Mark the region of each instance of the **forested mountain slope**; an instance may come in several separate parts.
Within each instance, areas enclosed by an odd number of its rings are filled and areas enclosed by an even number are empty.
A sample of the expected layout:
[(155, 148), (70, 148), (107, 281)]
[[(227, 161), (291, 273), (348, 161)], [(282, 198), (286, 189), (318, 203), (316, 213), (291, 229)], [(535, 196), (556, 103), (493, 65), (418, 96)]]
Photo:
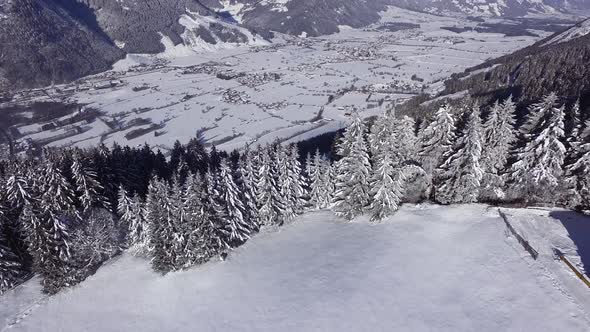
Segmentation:
[(77, 6), (65, 6), (63, 2), (58, 0), (2, 0), (0, 8), (0, 89), (15, 87), (27, 87), (68, 81), (84, 75), (101, 71), (107, 68), (115, 61), (124, 55), (100, 29), (92, 18), (92, 14)]
[(554, 92), (573, 103), (574, 99), (581, 98), (583, 113), (590, 100), (590, 69), (588, 65), (590, 61), (590, 20), (586, 20), (563, 32), (557, 33), (528, 47), (508, 55), (494, 59), (455, 75), (445, 83), (445, 89), (433, 100), (427, 100), (423, 98), (417, 98), (404, 107), (406, 111), (411, 108), (422, 108), (416, 112), (432, 111), (441, 104), (451, 100), (460, 100), (467, 95), (485, 104), (500, 98), (505, 98), (511, 95), (517, 100), (524, 104), (532, 102), (549, 93)]
[[(167, 47), (182, 44), (189, 48), (200, 49), (225, 43), (237, 44), (254, 42), (263, 39), (237, 25), (226, 23), (214, 12), (197, 0), (151, 1), (61, 0), (0, 0), (0, 90), (32, 87), (67, 82), (82, 76), (107, 70), (115, 61), (124, 57), (125, 53), (157, 53), (165, 51)], [(212, 5), (220, 5), (214, 1)]]
[(506, 1), (488, 0), (445, 0), (441, 1), (419, 0), (376, 0), (372, 1), (360, 0), (301, 0), (297, 1), (289, 0), (268, 0), (264, 1), (248, 0), (229, 0), (223, 2), (226, 9), (231, 12), (237, 20), (252, 28), (265, 29), (298, 35), (304, 33), (309, 36), (315, 36), (337, 32), (341, 26), (362, 27), (377, 22), (380, 17), (380, 12), (386, 10), (387, 6), (396, 6), (413, 10), (438, 14), (487, 16), (496, 17), (519, 17), (533, 14), (550, 14), (561, 13), (580, 14), (579, 10), (590, 10), (590, 4), (581, 0), (566, 1), (562, 0), (510, 0)]

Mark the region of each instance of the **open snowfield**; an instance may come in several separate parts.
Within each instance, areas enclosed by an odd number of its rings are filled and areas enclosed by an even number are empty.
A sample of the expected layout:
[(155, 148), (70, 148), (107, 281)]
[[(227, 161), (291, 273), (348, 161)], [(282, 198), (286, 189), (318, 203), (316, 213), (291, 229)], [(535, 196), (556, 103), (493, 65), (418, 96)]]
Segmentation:
[(146, 142), (164, 149), (171, 147), (176, 138), (184, 143), (200, 132), (206, 142), (226, 150), (243, 147), (247, 143), (268, 143), (278, 138), (296, 140), (341, 128), (347, 123), (351, 106), (363, 110), (365, 116), (381, 113), (388, 104), (401, 102), (421, 92), (436, 93), (442, 86), (442, 82), (452, 74), (531, 44), (550, 33), (532, 30), (538, 37), (528, 35), (508, 37), (500, 33), (469, 31), (459, 33), (441, 29), (445, 27), (475, 27), (479, 23), (463, 18), (442, 17), (393, 8), (382, 14), (382, 21), (365, 29), (342, 28), (339, 34), (315, 38), (299, 38), (279, 35), (269, 45), (220, 49), (213, 52), (168, 52), (159, 56), (131, 55), (116, 64), (112, 71), (80, 80), (72, 84), (39, 90), (25, 91), (13, 99), (18, 105), (39, 101), (71, 102), (85, 104), (102, 112), (97, 118), (57, 123), (56, 128), (42, 128), (38, 125), (16, 126), (12, 132), (21, 141), (28, 139), (52, 146), (76, 145), (93, 146), (101, 142), (109, 145), (114, 142), (135, 146)]
[(363, 219), (348, 223), (335, 217), (328, 211), (309, 213), (277, 231), (260, 234), (230, 255), (226, 262), (217, 261), (183, 272), (160, 276), (152, 272), (147, 261), (125, 255), (100, 269), (97, 274), (78, 286), (47, 299), (40, 296), (35, 279), (0, 298), (0, 331), (347, 331), (589, 331), (590, 290), (551, 257), (549, 246), (557, 245), (573, 260), (583, 252), (581, 242), (567, 231), (575, 227), (579, 232), (589, 228), (590, 219), (568, 212), (540, 212), (532, 210), (506, 210), (520, 230), (528, 232), (532, 244), (537, 246), (541, 256), (535, 262), (506, 231), (506, 227), (495, 210), (481, 205), (455, 207), (405, 206), (393, 217), (375, 225)]

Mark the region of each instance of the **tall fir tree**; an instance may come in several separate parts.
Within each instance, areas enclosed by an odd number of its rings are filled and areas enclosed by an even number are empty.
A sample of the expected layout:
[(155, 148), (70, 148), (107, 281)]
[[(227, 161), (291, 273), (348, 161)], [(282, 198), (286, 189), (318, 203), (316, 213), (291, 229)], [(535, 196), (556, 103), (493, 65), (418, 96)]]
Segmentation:
[(245, 217), (248, 223), (252, 225), (254, 231), (258, 231), (260, 227), (259, 217), (257, 205), (258, 205), (256, 191), (257, 173), (254, 167), (253, 154), (247, 150), (240, 161), (238, 172), (241, 193), (244, 203), (245, 213)]
[(479, 194), (483, 172), (480, 162), (482, 150), (482, 137), (481, 120), (478, 106), (474, 106), (470, 114), (463, 134), (456, 142), (453, 152), (448, 155), (440, 167), (441, 181), (440, 186), (436, 190), (436, 200), (441, 203), (445, 204), (454, 203), (468, 203), (477, 202)]
[(336, 214), (350, 220), (364, 212), (370, 201), (370, 192), (369, 183), (371, 171), (371, 167), (366, 139), (366, 127), (358, 113), (354, 113), (351, 125), (346, 129), (343, 137), (338, 147), (338, 153), (341, 158), (337, 163), (335, 191), (334, 198), (334, 210)]
[(240, 199), (239, 190), (233, 178), (229, 167), (226, 160), (222, 160), (220, 167), (220, 197), (222, 201), (224, 219), (222, 231), (224, 241), (228, 247), (236, 247), (247, 241), (254, 230), (255, 226), (248, 223), (244, 216), (244, 207), (243, 203)]
[(403, 197), (403, 189), (405, 178), (399, 163), (393, 160), (393, 156), (386, 151), (377, 154), (374, 172), (371, 178), (371, 196), (372, 200), (370, 208), (371, 216), (371, 220), (378, 221), (383, 219), (398, 210)]
[(454, 117), (450, 111), (449, 106), (444, 106), (437, 111), (433, 120), (421, 133), (420, 140), (420, 150), (419, 155), (422, 163), (422, 167), (430, 179), (430, 199), (434, 195), (436, 187), (440, 184), (436, 172), (437, 167), (443, 162), (443, 158), (451, 151), (456, 138), (455, 133), (456, 130)]
[(552, 93), (544, 97), (542, 101), (531, 106), (527, 123), (523, 127), (522, 139), (523, 143), (515, 155), (515, 161), (510, 168), (510, 181), (513, 198), (521, 199), (528, 203), (532, 201), (551, 202), (557, 197), (555, 191), (559, 186), (563, 172), (562, 168), (564, 163), (566, 149), (562, 141), (564, 137), (564, 115), (563, 108), (558, 106), (556, 94)]
[(208, 203), (208, 194), (206, 186), (201, 176), (197, 175), (189, 175), (185, 189), (185, 208), (188, 216), (187, 223), (189, 227), (189, 233), (187, 239), (186, 255), (188, 257), (186, 265), (190, 266), (203, 263), (207, 261), (212, 257), (219, 253), (220, 247), (220, 242), (209, 204)]
[(491, 108), (487, 118), (483, 125), (482, 150), (481, 163), (484, 173), (482, 180), (482, 185), (480, 197), (484, 200), (499, 200), (505, 198), (505, 178), (504, 174), (506, 170), (508, 159), (516, 141), (515, 122), (515, 118), (516, 106), (511, 96), (502, 103), (496, 102)]
[(258, 206), (258, 212), (261, 224), (266, 226), (281, 224), (281, 215), (284, 208), (282, 205), (282, 200), (279, 199), (279, 190), (274, 174), (271, 157), (269, 154), (269, 148), (265, 149), (260, 149), (259, 152), (260, 163), (258, 167), (258, 173), (256, 187), (256, 191)]
[(390, 142), (392, 148), (400, 162), (417, 161), (418, 147), (418, 138), (416, 135), (415, 130), (416, 124), (414, 119), (406, 115), (398, 121), (394, 122), (393, 127), (393, 135), (396, 138)]
[(102, 194), (104, 187), (99, 183), (97, 173), (87, 165), (88, 161), (83, 158), (80, 152), (75, 152), (72, 164), (71, 165), (71, 171), (76, 187), (75, 189), (83, 212), (89, 211), (92, 207), (99, 206), (108, 209), (110, 208), (109, 202)]
[(25, 272), (20, 260), (8, 243), (8, 239), (5, 237), (4, 230), (5, 225), (2, 224), (3, 219), (0, 219), (0, 295), (4, 293), (7, 290), (13, 287), (18, 282)]

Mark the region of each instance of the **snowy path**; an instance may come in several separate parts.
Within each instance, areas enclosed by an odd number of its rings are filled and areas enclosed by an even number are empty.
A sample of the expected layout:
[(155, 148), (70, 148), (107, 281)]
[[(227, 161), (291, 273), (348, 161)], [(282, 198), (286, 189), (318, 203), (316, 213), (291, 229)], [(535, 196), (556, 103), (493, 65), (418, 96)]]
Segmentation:
[[(486, 212), (483, 206), (445, 207), (432, 206), (422, 210), (406, 206), (392, 219), (380, 224), (370, 224), (364, 221), (345, 223), (328, 212), (310, 213), (275, 233), (261, 234), (231, 255), (227, 262), (215, 262), (189, 271), (160, 277), (152, 273), (147, 262), (131, 257), (124, 257), (103, 269), (80, 286), (45, 301), (9, 331), (336, 331), (589, 331), (590, 325), (583, 308), (545, 267), (526, 256), (513, 239), (505, 237), (505, 228), (494, 211)], [(0, 307), (12, 304), (16, 297), (0, 298)]]

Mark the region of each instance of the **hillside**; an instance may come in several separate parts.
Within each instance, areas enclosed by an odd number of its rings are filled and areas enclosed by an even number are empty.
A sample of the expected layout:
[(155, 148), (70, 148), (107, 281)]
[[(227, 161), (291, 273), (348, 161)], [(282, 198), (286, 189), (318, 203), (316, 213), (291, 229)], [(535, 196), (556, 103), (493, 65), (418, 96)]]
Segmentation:
[(90, 16), (83, 17), (86, 12), (62, 5), (62, 1), (44, 0), (1, 0), (0, 5), (0, 75), (0, 90), (17, 87), (29, 87), (70, 81), (81, 76), (99, 72), (108, 69), (113, 62), (125, 56), (100, 29)]
[(69, 82), (80, 77), (108, 70), (114, 62), (124, 57), (126, 53), (159, 53), (167, 51), (177, 55), (188, 52), (250, 43), (259, 44), (262, 38), (242, 27), (226, 22), (213, 11), (197, 0), (168, 1), (115, 1), (93, 0), (89, 1), (69, 0), (25, 0), (21, 1), (1, 0), (0, 8), (0, 91), (36, 87)]
[[(147, 261), (125, 255), (106, 266), (81, 285), (50, 298), (39, 297), (36, 278), (0, 298), (0, 326), (11, 327), (10, 331), (183, 331), (192, 329), (207, 331), (476, 331), (587, 331), (590, 327), (585, 286), (564, 268), (561, 262), (553, 260), (549, 243), (539, 249), (541, 256), (534, 262), (512, 237), (507, 237), (505, 226), (495, 211), (475, 205), (458, 207), (404, 207), (393, 217), (379, 224), (370, 224), (363, 220), (347, 223), (324, 211), (308, 214), (277, 232), (263, 233), (232, 253), (226, 262), (215, 261), (191, 270), (163, 276), (153, 273)], [(553, 239), (561, 233), (560, 248), (576, 259), (576, 244), (567, 235), (566, 223), (529, 210), (512, 210), (522, 218), (536, 218), (536, 225), (552, 225)], [(587, 219), (568, 222), (578, 224)]]
[(450, 79), (445, 82), (443, 91), (436, 95), (434, 100), (421, 97), (402, 107), (405, 113), (417, 108), (421, 112), (427, 112), (450, 100), (455, 102), (458, 96), (470, 95), (484, 104), (512, 95), (523, 104), (528, 104), (553, 91), (571, 102), (580, 97), (582, 102), (582, 112), (585, 113), (590, 101), (589, 97), (590, 89), (590, 70), (587, 65), (590, 61), (590, 20), (586, 20), (564, 31), (552, 35), (516, 52), (487, 61), (482, 64), (469, 68), (465, 72), (452, 75)]

